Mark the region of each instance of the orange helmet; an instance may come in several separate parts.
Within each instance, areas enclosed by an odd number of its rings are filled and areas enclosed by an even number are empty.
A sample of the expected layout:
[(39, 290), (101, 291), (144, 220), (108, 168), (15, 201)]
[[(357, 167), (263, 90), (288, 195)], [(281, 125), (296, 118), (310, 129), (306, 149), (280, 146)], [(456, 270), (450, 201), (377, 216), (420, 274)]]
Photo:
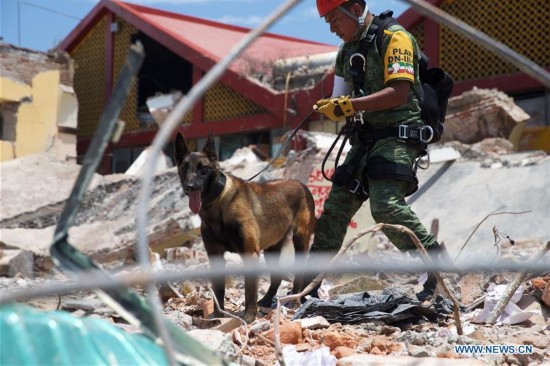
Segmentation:
[(330, 12), (342, 4), (348, 1), (349, 0), (316, 0), (317, 9), (321, 18), (325, 16)]

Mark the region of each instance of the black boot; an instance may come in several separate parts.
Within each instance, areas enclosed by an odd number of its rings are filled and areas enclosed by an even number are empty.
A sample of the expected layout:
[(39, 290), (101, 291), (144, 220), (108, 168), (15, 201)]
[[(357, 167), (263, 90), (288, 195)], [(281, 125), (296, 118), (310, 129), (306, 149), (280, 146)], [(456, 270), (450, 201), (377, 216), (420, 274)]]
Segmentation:
[(422, 302), (431, 299), (434, 293), (437, 286), (437, 280), (434, 274), (432, 273), (428, 273), (428, 277), (426, 281), (423, 286), (423, 290), (416, 294), (417, 299)]
[[(428, 277), (426, 281), (423, 286), (423, 290), (415, 295), (419, 301), (430, 300), (434, 293), (437, 286), (437, 279), (433, 273), (428, 273)], [(426, 249), (431, 258), (434, 263), (441, 263), (441, 259), (442, 251), (440, 246), (437, 240), (432, 246)]]

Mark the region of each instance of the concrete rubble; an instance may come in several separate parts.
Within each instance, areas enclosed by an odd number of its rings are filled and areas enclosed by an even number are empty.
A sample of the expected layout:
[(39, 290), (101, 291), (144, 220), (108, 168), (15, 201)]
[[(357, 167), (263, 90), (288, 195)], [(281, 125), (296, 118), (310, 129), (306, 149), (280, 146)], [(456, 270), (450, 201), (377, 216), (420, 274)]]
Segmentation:
[[(545, 179), (550, 168), (550, 158), (541, 152), (507, 153), (505, 141), (498, 139), (486, 139), (478, 144), (464, 145), (454, 142), (447, 145), (465, 155), (452, 163), (447, 162), (433, 163), (429, 170), (419, 170), (420, 189), (411, 199), (416, 212), (428, 223), (437, 218), (440, 228), (440, 240), (446, 243), (449, 251), (454, 255), (460, 251), (461, 244), (483, 217), (497, 211), (527, 212), (521, 215), (503, 215), (493, 218), (479, 229), (464, 255), (475, 256), (490, 249), (494, 241), (493, 226), (499, 228), (515, 240), (541, 242), (546, 239), (550, 203), (548, 195), (538, 196), (532, 192), (543, 192)], [(2, 189), (0, 223), (3, 248), (33, 253), (38, 270), (49, 270), (52, 266), (47, 258), (55, 224), (79, 171), (79, 166), (73, 163), (60, 161), (47, 154), (40, 154), (2, 163)], [(108, 176), (96, 175), (82, 205), (70, 234), (75, 245), (101, 262), (131, 261), (135, 239), (135, 208), (139, 187), (139, 177), (119, 174)], [(180, 247), (198, 236), (199, 219), (187, 208), (187, 198), (182, 194), (175, 168), (169, 168), (156, 175), (150, 209), (150, 237), (152, 249), (165, 257), (165, 249)], [(237, 156), (224, 163), (226, 169), (234, 174), (249, 177), (266, 165), (251, 154), (248, 161)], [(318, 164), (322, 151), (301, 157), (293, 166), (266, 172), (262, 180), (292, 173), (298, 179), (308, 182), (308, 177), (300, 176), (303, 172), (294, 168)], [(40, 189), (32, 185), (20, 185), (30, 175), (40, 178)], [(175, 255), (173, 249), (170, 255), (184, 256), (189, 259), (198, 255), (187, 249), (181, 249)], [(485, 208), (481, 212), (476, 205), (456, 205), (451, 202), (463, 202), (465, 196)], [(432, 197), (440, 197), (451, 205), (442, 205)], [(443, 167), (447, 169), (444, 174), (438, 176)], [(514, 193), (510, 194), (510, 187), (514, 187)], [(465, 193), (462, 187), (470, 187)], [(356, 230), (366, 227), (362, 224)]]
[(74, 63), (67, 53), (61, 51), (53, 50), (46, 53), (19, 47), (0, 42), (0, 63), (2, 66), (2, 76), (16, 81), (22, 83), (31, 84), (36, 74), (46, 71), (57, 70), (61, 70), (61, 84), (73, 86)]
[[(479, 89), (475, 88), (471, 90), (450, 99), (448, 104), (447, 115), (445, 121), (445, 132), (442, 137), (441, 142), (455, 141), (470, 144), (478, 142), (486, 138), (493, 137), (510, 138), (512, 131), (516, 128), (521, 128), (530, 116), (514, 103), (513, 99), (504, 93), (494, 89)], [(519, 140), (519, 133), (517, 137)]]
[[(36, 270), (45, 271), (52, 269), (48, 251), (53, 237), (53, 230), (80, 169), (76, 164), (57, 160), (45, 153), (14, 160), (2, 164), (2, 211), (0, 225), (2, 232), (1, 244), (3, 248), (18, 249), (31, 252), (35, 257)], [(75, 224), (69, 231), (69, 241), (96, 260), (102, 263), (123, 263), (133, 259), (133, 249), (136, 239), (135, 228), (136, 202), (139, 191), (139, 177), (127, 175), (100, 176), (96, 174), (76, 217)], [(153, 250), (164, 245), (166, 241), (176, 240), (179, 247), (192, 238), (199, 224), (198, 218), (193, 216), (187, 206), (187, 198), (183, 197), (175, 169), (170, 169), (155, 178), (154, 198), (151, 202), (149, 214), (151, 225), (149, 231)], [(44, 186), (39, 189), (33, 184), (21, 185), (21, 181), (28, 181), (30, 176), (37, 177)]]
[(73, 87), (74, 64), (68, 54), (58, 51), (40, 52), (5, 44), (0, 40), (0, 114), (1, 121), (0, 162), (33, 154), (48, 152), (62, 159), (76, 159), (76, 142), (78, 103)]

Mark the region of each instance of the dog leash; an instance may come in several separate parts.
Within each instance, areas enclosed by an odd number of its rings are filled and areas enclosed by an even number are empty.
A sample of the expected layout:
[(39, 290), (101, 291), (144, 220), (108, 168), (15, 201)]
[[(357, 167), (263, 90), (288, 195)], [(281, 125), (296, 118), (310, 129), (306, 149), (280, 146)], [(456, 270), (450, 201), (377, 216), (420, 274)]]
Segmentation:
[(287, 146), (297, 133), (301, 126), (310, 116), (315, 110), (313, 108), (300, 122), (289, 137), (286, 140), (282, 145), (279, 151), (278, 152), (263, 169), (247, 180), (251, 181), (273, 164), (273, 163), (282, 153), (287, 147)]

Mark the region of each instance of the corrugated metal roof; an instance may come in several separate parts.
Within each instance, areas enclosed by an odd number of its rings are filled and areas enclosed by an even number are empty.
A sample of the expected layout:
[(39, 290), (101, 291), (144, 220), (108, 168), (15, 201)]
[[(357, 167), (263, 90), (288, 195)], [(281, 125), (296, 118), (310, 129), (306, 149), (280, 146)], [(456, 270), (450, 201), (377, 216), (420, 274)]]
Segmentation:
[[(101, 0), (94, 8), (57, 47), (71, 53), (102, 18), (111, 13), (115, 15), (115, 19), (121, 19), (196, 66), (198, 70), (206, 72), (228, 54), (231, 49), (250, 32), (250, 29), (138, 5), (112, 0)], [(290, 58), (305, 58), (309, 63), (309, 56), (335, 52), (338, 48), (334, 46), (271, 33), (263, 33), (237, 60), (232, 63), (221, 79), (223, 83), (279, 116), (284, 113), (281, 108), (284, 96), (282, 91), (274, 87), (272, 68), (275, 61)], [(314, 101), (330, 93), (329, 84), (320, 82), (330, 75), (331, 65), (324, 70), (311, 70), (315, 77), (309, 80), (292, 83), (291, 87), (301, 89), (295, 96), (297, 104), (310, 106)], [(298, 121), (307, 113), (305, 109), (292, 118)]]
[[(153, 32), (158, 37), (165, 37), (192, 49), (197, 55), (189, 54), (187, 59), (194, 64), (193, 58), (197, 56), (206, 58), (213, 63), (219, 62), (250, 30), (250, 29), (152, 8), (113, 0), (102, 0), (71, 34), (60, 44), (59, 48), (69, 50), (76, 46), (90, 25), (86, 23), (93, 23), (107, 11), (111, 11), (151, 36)], [(231, 65), (230, 70), (237, 73), (247, 72), (246, 63), (255, 60), (259, 62), (273, 61), (291, 57), (305, 56), (336, 51), (337, 47), (301, 39), (268, 33), (264, 33), (248, 49), (240, 58)], [(175, 48), (178, 46), (173, 44), (171, 48)]]
[[(221, 23), (198, 18), (121, 2), (116, 2), (133, 13), (144, 22), (149, 24), (192, 48), (198, 53), (205, 56), (215, 62), (220, 61), (242, 39), (246, 36), (250, 29)], [(258, 60), (258, 62), (272, 62), (279, 59), (323, 53), (335, 51), (337, 47), (330, 45), (322, 44), (305, 40), (268, 33), (266, 33), (250, 46), (240, 59), (234, 62), (229, 68), (233, 71), (239, 73), (246, 73), (249, 69), (246, 64), (252, 60)]]

